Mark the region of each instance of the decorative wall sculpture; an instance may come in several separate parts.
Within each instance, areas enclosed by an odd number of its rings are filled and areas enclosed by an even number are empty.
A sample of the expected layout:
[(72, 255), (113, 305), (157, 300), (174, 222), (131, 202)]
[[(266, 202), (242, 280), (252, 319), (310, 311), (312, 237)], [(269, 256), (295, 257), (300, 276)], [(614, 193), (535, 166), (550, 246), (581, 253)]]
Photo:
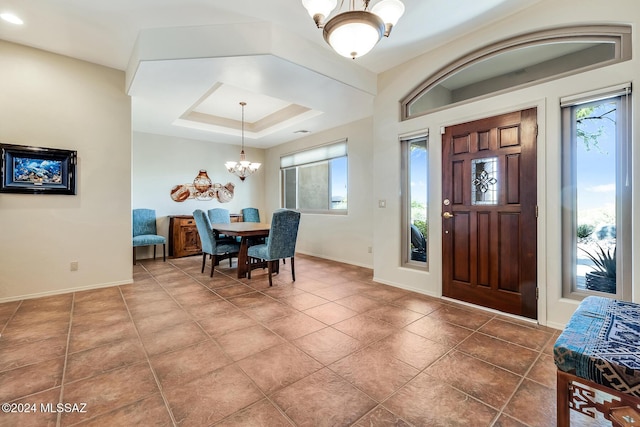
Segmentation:
[(229, 181), (225, 186), (219, 183), (213, 183), (207, 174), (206, 170), (201, 169), (199, 173), (192, 183), (177, 185), (172, 188), (170, 194), (172, 199), (176, 202), (183, 202), (188, 199), (194, 199), (204, 201), (216, 199), (221, 203), (226, 203), (233, 199), (235, 185)]

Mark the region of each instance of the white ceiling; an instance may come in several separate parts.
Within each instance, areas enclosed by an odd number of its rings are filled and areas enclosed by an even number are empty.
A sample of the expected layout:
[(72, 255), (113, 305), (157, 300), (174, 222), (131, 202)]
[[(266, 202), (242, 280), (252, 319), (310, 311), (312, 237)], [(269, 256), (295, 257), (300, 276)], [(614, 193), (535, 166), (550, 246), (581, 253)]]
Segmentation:
[[(266, 148), (304, 136), (300, 131), (317, 132), (370, 116), (376, 88), (376, 74), (398, 65), (456, 37), (527, 7), (540, 0), (403, 0), (407, 10), (388, 38), (383, 39), (369, 54), (355, 60), (340, 57), (328, 47), (299, 0), (0, 0), (0, 12), (11, 11), (24, 19), (25, 25), (17, 26), (0, 21), (0, 38), (127, 71), (127, 93), (132, 96), (132, 130), (239, 145), (240, 101), (246, 101), (245, 145)], [(191, 111), (199, 112), (199, 121), (192, 120)]]

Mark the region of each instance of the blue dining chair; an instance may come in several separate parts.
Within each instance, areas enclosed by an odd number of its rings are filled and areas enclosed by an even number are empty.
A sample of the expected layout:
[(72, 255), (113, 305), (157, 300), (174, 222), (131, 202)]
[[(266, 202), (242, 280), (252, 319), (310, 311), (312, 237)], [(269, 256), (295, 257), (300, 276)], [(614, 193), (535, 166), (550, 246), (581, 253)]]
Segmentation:
[(252, 222), (259, 223), (260, 219), (259, 210), (256, 208), (249, 207), (251, 208), (244, 208), (240, 211), (243, 217), (243, 221), (246, 222)]
[[(300, 213), (292, 210), (280, 210), (273, 213), (269, 237), (266, 243), (248, 247), (248, 263), (265, 261), (267, 264), (269, 280), (269, 285), (272, 286), (272, 274), (280, 259), (290, 258), (291, 264), (292, 279), (295, 281), (295, 272), (294, 261), (295, 249), (300, 219)], [(251, 279), (251, 266), (249, 266), (248, 273), (248, 278)]]
[[(221, 208), (208, 209), (207, 213), (210, 223), (220, 223), (227, 224), (231, 223), (229, 210)], [(238, 241), (235, 237), (229, 236), (223, 234), (219, 234), (215, 236), (219, 243), (223, 243), (231, 241)]]
[[(249, 207), (251, 208), (244, 208), (241, 210), (242, 218), (243, 222), (247, 222), (260, 223), (260, 219), (259, 210), (256, 208)], [(264, 237), (260, 237), (256, 238), (249, 238), (249, 245), (253, 245), (265, 243), (266, 241)]]
[(208, 215), (203, 210), (194, 210), (193, 215), (196, 222), (196, 226), (200, 237), (203, 256), (201, 273), (204, 273), (207, 254), (211, 255), (212, 263), (210, 277), (214, 275), (214, 266), (221, 260), (228, 258), (231, 267), (233, 257), (237, 257), (240, 245), (236, 242), (220, 242), (215, 238), (215, 234), (212, 228)]
[(214, 208), (207, 211), (208, 216), (211, 223), (230, 223), (230, 215), (229, 210), (220, 208)]
[(166, 262), (166, 238), (157, 234), (156, 221), (156, 214), (154, 209), (134, 209), (132, 212), (132, 229), (133, 263), (136, 264), (136, 247), (153, 245), (154, 259), (156, 258), (156, 244), (163, 244), (163, 262)]

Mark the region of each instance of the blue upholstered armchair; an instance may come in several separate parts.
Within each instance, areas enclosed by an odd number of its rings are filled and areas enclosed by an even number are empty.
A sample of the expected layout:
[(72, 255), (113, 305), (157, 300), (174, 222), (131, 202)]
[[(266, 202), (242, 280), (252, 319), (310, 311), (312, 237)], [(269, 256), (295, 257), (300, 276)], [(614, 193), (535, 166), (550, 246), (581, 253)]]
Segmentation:
[(205, 267), (207, 254), (211, 255), (212, 263), (210, 277), (213, 276), (215, 266), (220, 260), (229, 258), (230, 266), (232, 265), (232, 257), (237, 257), (239, 250), (239, 243), (235, 242), (221, 242), (217, 241), (208, 216), (203, 210), (194, 210), (193, 215), (196, 222), (196, 226), (200, 237), (203, 255), (201, 272), (203, 273)]
[(259, 210), (255, 208), (249, 207), (251, 208), (245, 208), (241, 210), (241, 213), (243, 217), (243, 221), (246, 222), (252, 222), (259, 223), (260, 219)]
[(133, 263), (136, 264), (136, 247), (153, 245), (154, 259), (156, 258), (156, 244), (163, 244), (163, 261), (166, 261), (166, 238), (157, 234), (156, 223), (156, 215), (155, 210), (149, 209), (134, 209), (132, 212), (132, 233), (133, 237), (132, 241), (133, 247)]
[[(294, 256), (300, 219), (300, 213), (292, 210), (283, 209), (275, 212), (272, 217), (270, 233), (267, 243), (248, 247), (248, 254), (249, 262), (256, 261), (266, 261), (268, 270), (269, 280), (269, 285), (272, 286), (272, 274), (280, 259), (291, 258), (291, 264), (292, 278), (295, 282)], [(248, 278), (251, 279), (251, 266), (249, 266), (248, 273)]]

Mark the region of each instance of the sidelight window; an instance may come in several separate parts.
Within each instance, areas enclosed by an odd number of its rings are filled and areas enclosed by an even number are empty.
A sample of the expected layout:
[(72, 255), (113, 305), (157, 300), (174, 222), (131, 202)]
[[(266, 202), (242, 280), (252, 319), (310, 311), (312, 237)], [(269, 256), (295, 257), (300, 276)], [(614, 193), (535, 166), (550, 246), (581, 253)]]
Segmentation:
[(583, 96), (563, 99), (561, 104), (563, 133), (562, 143), (563, 189), (563, 295), (577, 298), (591, 294), (597, 294), (620, 298), (630, 298), (631, 194), (630, 85), (624, 85)]
[(402, 160), (402, 199), (403, 213), (401, 225), (402, 233), (402, 259), (405, 266), (428, 267), (428, 203), (428, 136), (420, 136), (401, 140)]

